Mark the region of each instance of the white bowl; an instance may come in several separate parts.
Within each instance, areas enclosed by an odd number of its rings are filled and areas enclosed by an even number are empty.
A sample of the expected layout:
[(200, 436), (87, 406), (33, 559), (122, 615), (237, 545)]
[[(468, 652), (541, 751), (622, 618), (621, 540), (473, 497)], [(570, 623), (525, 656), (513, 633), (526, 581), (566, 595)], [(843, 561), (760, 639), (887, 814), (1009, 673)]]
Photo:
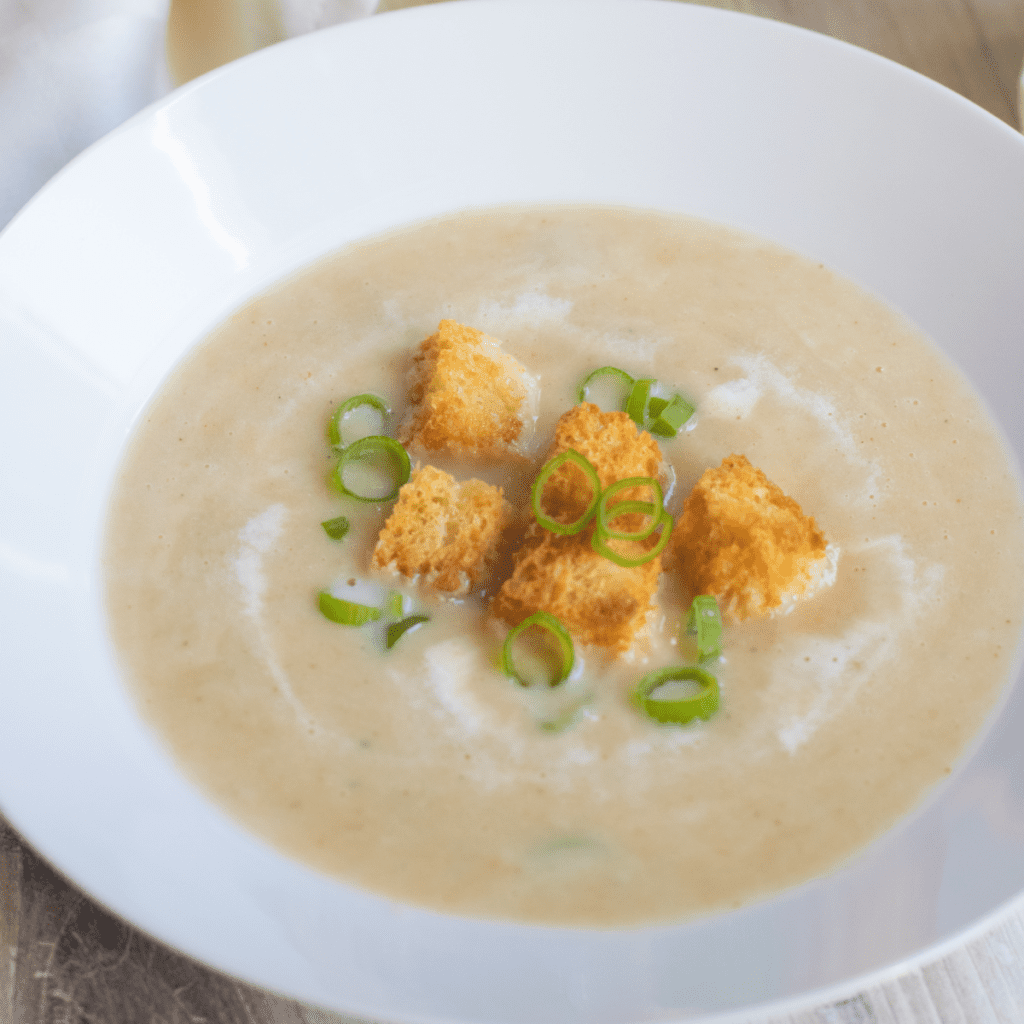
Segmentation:
[(840, 995), (961, 939), (1024, 889), (1024, 696), (1018, 680), (972, 755), (921, 809), (839, 871), (752, 906), (690, 925), (589, 932), (464, 920), (400, 906), (318, 875), (249, 837), (186, 782), (134, 711), (115, 670), (104, 625), (99, 553), (105, 506), (125, 439), (145, 401), (185, 350), (246, 297), (348, 240), (463, 207), (514, 202), (601, 202), (683, 211), (755, 232), (831, 265), (903, 310), (963, 366), (992, 409), (1018, 458), (1024, 449), (1020, 382), (1024, 377), (1024, 138), (952, 92), (867, 52), (770, 21), (659, 0), (529, 4), (494, 1), (412, 9), (290, 41), (220, 70), (144, 112), (76, 160), (35, 198), (0, 237), (0, 479), (0, 604), (4, 670), (0, 688), (0, 808), (31, 843), (92, 895), (151, 934), (221, 969), (295, 997), (368, 1017), (402, 1021), (591, 1022), (709, 1017), (782, 1000), (776, 1011)]

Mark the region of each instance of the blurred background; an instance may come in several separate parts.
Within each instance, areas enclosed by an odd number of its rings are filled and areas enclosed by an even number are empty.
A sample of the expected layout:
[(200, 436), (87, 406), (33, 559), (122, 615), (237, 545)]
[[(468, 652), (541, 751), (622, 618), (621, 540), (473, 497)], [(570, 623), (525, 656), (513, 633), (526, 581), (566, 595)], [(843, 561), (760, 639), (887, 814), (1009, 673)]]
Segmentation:
[[(88, 145), (169, 90), (230, 61), (287, 38), (347, 21), (441, 0), (0, 0), (0, 229), (51, 176)], [(784, 21), (821, 32), (876, 52), (939, 81), (1014, 126), (1020, 125), (1020, 80), (1024, 39), (1023, 0), (690, 0), (706, 5)]]

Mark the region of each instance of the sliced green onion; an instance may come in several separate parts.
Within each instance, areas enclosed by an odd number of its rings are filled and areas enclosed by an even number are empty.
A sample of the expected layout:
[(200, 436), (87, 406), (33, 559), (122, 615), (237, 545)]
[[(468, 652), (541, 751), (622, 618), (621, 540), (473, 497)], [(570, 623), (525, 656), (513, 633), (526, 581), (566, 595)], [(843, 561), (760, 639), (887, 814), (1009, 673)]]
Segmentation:
[[(662, 553), (669, 539), (673, 525), (673, 519), (667, 512), (663, 511), (656, 523), (656, 527), (661, 526), (662, 532), (655, 546), (638, 557), (632, 558), (623, 555), (611, 548), (608, 544), (609, 536), (599, 528), (595, 530), (591, 538), (592, 549), (622, 567), (636, 567), (652, 560)], [(642, 505), (648, 503), (636, 503)]]
[(575, 724), (585, 706), (585, 702), (575, 706), (570, 707), (557, 716), (540, 720), (537, 725), (543, 731), (555, 734), (562, 733)]
[(651, 420), (655, 420), (659, 415), (669, 404), (669, 400), (659, 397), (650, 397), (647, 407), (647, 415)]
[(387, 606), (387, 613), (390, 618), (397, 619), (401, 619), (404, 609), (404, 599), (402, 594), (396, 591), (389, 595)]
[[(673, 666), (648, 673), (643, 676), (633, 694), (633, 702), (650, 718), (663, 723), (686, 724), (696, 718), (707, 721), (719, 708), (719, 686), (716, 678), (704, 669), (693, 666)], [(652, 695), (664, 684), (675, 681), (691, 681), (698, 684), (699, 691), (691, 697), (659, 699)]]
[(600, 376), (614, 376), (626, 390), (626, 397), (622, 407), (637, 426), (659, 436), (668, 438), (675, 437), (679, 429), (694, 413), (694, 407), (680, 395), (676, 394), (670, 399), (651, 395), (651, 390), (658, 382), (654, 379), (635, 379), (617, 367), (605, 366), (593, 371), (583, 382), (578, 391), (579, 402), (585, 401), (592, 383)]
[(595, 370), (588, 375), (580, 386), (578, 393), (578, 401), (582, 403), (587, 400), (588, 395), (591, 385), (599, 376), (610, 376), (621, 382), (627, 395), (634, 384), (634, 378), (624, 371), (618, 368), (610, 366), (605, 366)]
[[(677, 393), (671, 400), (666, 402), (662, 399), (651, 399), (649, 406), (650, 424), (648, 428), (651, 433), (664, 437), (675, 437), (680, 427), (689, 420), (695, 411), (693, 406)], [(656, 409), (655, 402), (659, 403)]]
[(339, 540), (343, 539), (349, 530), (350, 526), (349, 520), (345, 516), (340, 516), (335, 518), (322, 522), (322, 527), (330, 538), (335, 540)]
[(716, 599), (710, 595), (699, 595), (693, 599), (687, 618), (687, 632), (695, 635), (700, 662), (704, 663), (719, 657), (721, 653), (721, 644), (722, 622), (720, 610)]
[(646, 420), (646, 413), (650, 391), (655, 382), (653, 379), (641, 379), (634, 382), (626, 401), (625, 410), (638, 427), (644, 428)]
[(381, 617), (381, 609), (360, 604), (335, 597), (328, 592), (319, 592), (319, 607), (322, 614), (333, 622), (349, 626), (362, 626)]
[(425, 615), (420, 614), (416, 615), (412, 615), (400, 621), (392, 624), (388, 626), (386, 636), (386, 647), (390, 650), (405, 633), (411, 629), (421, 624), (429, 621), (429, 617)]
[(565, 680), (571, 672), (575, 661), (574, 649), (571, 637), (557, 617), (545, 611), (537, 611), (522, 621), (508, 632), (502, 649), (501, 668), (504, 673), (523, 686), (530, 685), (516, 667), (513, 656), (513, 644), (520, 634), (532, 626), (537, 626), (547, 631), (555, 638), (561, 657), (560, 665), (548, 685), (552, 687), (556, 686)]
[[(620, 480), (610, 485), (601, 495), (596, 509), (597, 529), (607, 537), (625, 540), (643, 540), (655, 531), (663, 510), (663, 491), (658, 481), (648, 477), (632, 477)], [(639, 531), (617, 531), (608, 526), (610, 522), (622, 515), (641, 512), (651, 517), (649, 526)], [(620, 492), (635, 487), (648, 487), (654, 492), (654, 501), (637, 501), (621, 502), (609, 508), (608, 500)]]
[[(411, 473), (411, 465), (409, 457), (403, 446), (392, 438), (376, 435), (372, 435), (357, 440), (341, 451), (340, 458), (329, 478), (330, 485), (342, 494), (360, 501), (371, 503), (380, 503), (395, 499), (398, 495), (399, 489), (409, 480)], [(372, 457), (384, 453), (390, 460), (394, 486), (390, 492), (380, 496), (357, 494), (344, 483), (344, 473), (346, 466), (353, 462)]]
[(352, 397), (341, 404), (330, 419), (327, 430), (329, 442), (334, 447), (344, 447), (341, 434), (341, 424), (346, 415), (358, 408), (368, 406), (376, 410), (380, 413), (382, 421), (381, 433), (386, 430), (390, 419), (390, 411), (383, 400), (371, 394), (361, 394)]
[[(587, 459), (574, 450), (568, 449), (549, 460), (541, 469), (532, 486), (531, 497), (532, 506), (537, 523), (544, 528), (554, 533), (565, 536), (575, 535), (583, 530), (597, 507), (601, 494), (600, 480), (595, 469)], [(583, 515), (573, 523), (566, 524), (558, 522), (545, 514), (541, 507), (544, 488), (549, 478), (566, 462), (570, 462), (583, 471), (592, 490), (592, 497)]]
[(643, 540), (650, 536), (659, 525), (661, 513), (655, 503), (643, 501), (624, 501), (616, 504), (608, 513), (606, 517), (607, 521), (612, 521), (621, 516), (638, 514), (650, 518), (650, 525), (642, 530), (635, 533), (620, 531), (612, 532), (600, 526), (596, 526), (595, 533), (600, 535), (605, 542), (611, 539), (636, 541)]

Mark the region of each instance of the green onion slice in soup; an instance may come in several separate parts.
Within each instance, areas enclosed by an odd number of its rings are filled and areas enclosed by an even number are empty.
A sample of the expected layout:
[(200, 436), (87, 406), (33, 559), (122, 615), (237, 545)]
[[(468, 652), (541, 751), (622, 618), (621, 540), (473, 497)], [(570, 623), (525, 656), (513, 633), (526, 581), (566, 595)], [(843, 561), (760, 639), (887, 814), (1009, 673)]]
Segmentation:
[(694, 598), (687, 616), (686, 627), (688, 633), (695, 635), (699, 658), (701, 664), (719, 658), (721, 651), (722, 617), (717, 601), (712, 595), (700, 595)]
[(619, 368), (611, 366), (604, 366), (593, 371), (585, 378), (578, 391), (578, 401), (582, 403), (588, 400), (590, 389), (600, 377), (610, 377), (620, 384), (627, 399), (635, 382), (633, 377)]
[[(550, 459), (541, 469), (534, 481), (531, 491), (531, 504), (538, 525), (558, 535), (569, 536), (577, 534), (585, 528), (596, 508), (601, 495), (600, 481), (595, 468), (586, 458), (574, 450), (568, 449)], [(569, 523), (562, 523), (549, 516), (542, 508), (544, 488), (551, 476), (566, 463), (572, 464), (582, 471), (592, 492), (590, 500), (585, 511), (576, 521)]]
[[(409, 479), (411, 474), (411, 464), (408, 454), (402, 445), (394, 439), (378, 435), (372, 435), (357, 440), (342, 450), (339, 461), (328, 478), (331, 486), (340, 493), (356, 500), (368, 503), (381, 503), (393, 500), (397, 497), (400, 489)], [(389, 488), (385, 484), (379, 488), (385, 493), (360, 493), (346, 482), (346, 470), (360, 463), (381, 462), (386, 466), (382, 471), (388, 479)]]
[[(601, 495), (596, 509), (597, 529), (606, 537), (625, 540), (644, 540), (657, 528), (663, 509), (663, 491), (658, 481), (649, 477), (632, 477), (620, 480), (610, 485)], [(649, 520), (648, 524), (637, 531), (614, 530), (610, 524), (618, 517), (642, 512)], [(653, 501), (628, 501), (609, 506), (608, 501), (622, 491), (634, 488), (649, 488), (653, 493)]]
[(327, 535), (332, 539), (336, 540), (340, 540), (344, 538), (350, 529), (350, 524), (348, 519), (344, 516), (341, 516), (322, 522), (322, 526)]
[[(707, 721), (719, 708), (719, 687), (716, 677), (702, 668), (695, 666), (672, 666), (647, 673), (643, 676), (633, 694), (633, 701), (644, 714), (660, 723), (684, 725), (698, 718)], [(689, 682), (695, 684), (696, 692), (679, 696), (656, 696), (662, 687), (675, 682)]]
[(406, 632), (424, 623), (429, 621), (429, 617), (421, 614), (415, 614), (407, 617), (398, 622), (392, 623), (387, 627), (386, 638), (386, 647), (390, 650)]
[[(599, 528), (595, 530), (591, 538), (592, 549), (622, 567), (635, 567), (651, 561), (662, 553), (668, 542), (673, 526), (673, 518), (663, 510), (655, 522), (655, 527), (661, 527), (661, 532), (655, 546), (636, 556), (628, 556), (614, 549), (609, 543), (612, 538)], [(653, 507), (651, 503), (638, 502), (636, 503), (622, 503), (613, 508), (622, 510), (619, 515), (629, 511), (643, 512), (648, 515)], [(637, 508), (630, 508), (635, 504)]]
[(361, 394), (349, 398), (338, 407), (328, 423), (327, 431), (328, 439), (331, 445), (339, 450), (347, 446), (342, 437), (342, 424), (348, 414), (362, 407), (368, 407), (378, 411), (381, 421), (381, 427), (379, 433), (383, 434), (387, 431), (390, 421), (390, 410), (381, 398), (371, 394)]
[(541, 610), (529, 616), (509, 631), (504, 642), (501, 658), (501, 668), (505, 675), (513, 679), (522, 686), (530, 686), (529, 681), (517, 666), (514, 657), (516, 642), (520, 635), (529, 628), (535, 626), (547, 631), (554, 639), (560, 660), (558, 665), (548, 682), (548, 686), (557, 686), (569, 677), (575, 662), (573, 642), (568, 632), (556, 616)]
[(379, 619), (382, 614), (380, 609), (335, 597), (328, 592), (322, 591), (319, 595), (319, 609), (326, 618), (341, 625), (354, 626), (360, 626)]

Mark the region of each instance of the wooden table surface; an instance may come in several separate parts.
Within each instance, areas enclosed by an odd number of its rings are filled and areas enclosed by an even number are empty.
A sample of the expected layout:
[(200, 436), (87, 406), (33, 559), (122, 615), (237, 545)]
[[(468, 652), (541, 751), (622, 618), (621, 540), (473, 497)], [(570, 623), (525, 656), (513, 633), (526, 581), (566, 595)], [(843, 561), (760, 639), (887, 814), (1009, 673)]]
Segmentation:
[[(337, 1024), (346, 1018), (273, 996), (213, 972), (151, 940), (110, 915), (53, 872), (0, 817), (0, 1024)], [(706, 4), (774, 18), (825, 33), (881, 54), (941, 82), (1017, 128), (1020, 123), (1018, 82), (1024, 57), (1024, 0), (706, 0)], [(1024, 914), (1009, 915), (984, 934), (937, 961), (837, 1003), (786, 1016), (750, 1014), (751, 1024), (1024, 1024)], [(384, 0), (381, 9), (411, 6), (415, 0)]]

